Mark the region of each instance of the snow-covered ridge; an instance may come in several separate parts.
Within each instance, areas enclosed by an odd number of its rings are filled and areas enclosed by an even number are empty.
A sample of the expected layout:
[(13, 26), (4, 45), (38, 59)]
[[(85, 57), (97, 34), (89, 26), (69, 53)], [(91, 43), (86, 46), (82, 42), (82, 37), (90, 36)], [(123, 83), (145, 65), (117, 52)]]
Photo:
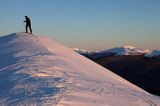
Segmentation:
[(43, 37), (37, 37), (30, 34), (22, 33), (16, 33), (6, 36), (0, 37), (0, 105), (3, 106), (158, 106), (160, 103), (160, 98), (152, 95), (148, 93), (136, 86), (130, 83), (117, 75), (82, 56), (72, 50), (61, 45), (50, 39)]

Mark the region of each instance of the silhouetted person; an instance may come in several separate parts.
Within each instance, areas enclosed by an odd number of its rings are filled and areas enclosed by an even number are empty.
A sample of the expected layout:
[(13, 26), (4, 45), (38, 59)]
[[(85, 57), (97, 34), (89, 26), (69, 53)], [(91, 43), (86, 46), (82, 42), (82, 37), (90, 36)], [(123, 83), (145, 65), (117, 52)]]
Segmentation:
[(26, 33), (28, 33), (28, 28), (29, 28), (31, 35), (32, 33), (31, 22), (29, 17), (27, 16), (25, 16), (25, 20), (26, 19), (24, 22), (26, 23), (25, 30), (26, 28)]

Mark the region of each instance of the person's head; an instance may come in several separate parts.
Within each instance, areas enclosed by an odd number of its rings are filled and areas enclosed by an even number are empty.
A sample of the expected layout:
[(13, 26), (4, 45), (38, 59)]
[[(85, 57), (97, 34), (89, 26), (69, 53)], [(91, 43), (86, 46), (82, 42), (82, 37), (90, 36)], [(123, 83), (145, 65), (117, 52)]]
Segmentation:
[(28, 16), (25, 16), (25, 18), (28, 18)]

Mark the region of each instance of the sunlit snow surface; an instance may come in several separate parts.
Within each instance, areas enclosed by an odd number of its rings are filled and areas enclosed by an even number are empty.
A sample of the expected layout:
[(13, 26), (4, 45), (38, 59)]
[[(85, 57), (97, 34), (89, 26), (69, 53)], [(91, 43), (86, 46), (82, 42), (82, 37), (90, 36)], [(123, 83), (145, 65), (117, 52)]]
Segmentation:
[(16, 33), (6, 36), (0, 37), (0, 106), (160, 106), (160, 98), (147, 93), (141, 89), (130, 83), (106, 69), (89, 60), (70, 49), (63, 46), (47, 38), (43, 37), (37, 37), (29, 34), (23, 33)]

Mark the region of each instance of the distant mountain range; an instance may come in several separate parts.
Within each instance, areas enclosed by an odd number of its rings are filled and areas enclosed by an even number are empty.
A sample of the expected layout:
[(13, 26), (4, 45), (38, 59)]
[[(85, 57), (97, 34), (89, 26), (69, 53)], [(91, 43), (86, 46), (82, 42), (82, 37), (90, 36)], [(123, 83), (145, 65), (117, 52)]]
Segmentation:
[(81, 54), (88, 55), (94, 55), (96, 59), (96, 55), (98, 57), (110, 55), (112, 54), (112, 55), (114, 54), (116, 56), (133, 55), (143, 55), (147, 57), (153, 57), (160, 56), (160, 50), (153, 50), (145, 49), (137, 48), (133, 46), (125, 46), (121, 47), (117, 47), (113, 48), (100, 51), (91, 51), (75, 48), (74, 49), (75, 51)]
[(159, 95), (160, 95), (160, 50), (156, 50), (142, 49), (131, 46), (125, 46), (123, 47), (118, 47), (106, 50), (98, 51), (90, 51), (79, 49), (73, 49), (77, 52), (92, 60), (110, 70), (126, 79), (131, 82), (137, 85), (147, 91), (154, 94)]

